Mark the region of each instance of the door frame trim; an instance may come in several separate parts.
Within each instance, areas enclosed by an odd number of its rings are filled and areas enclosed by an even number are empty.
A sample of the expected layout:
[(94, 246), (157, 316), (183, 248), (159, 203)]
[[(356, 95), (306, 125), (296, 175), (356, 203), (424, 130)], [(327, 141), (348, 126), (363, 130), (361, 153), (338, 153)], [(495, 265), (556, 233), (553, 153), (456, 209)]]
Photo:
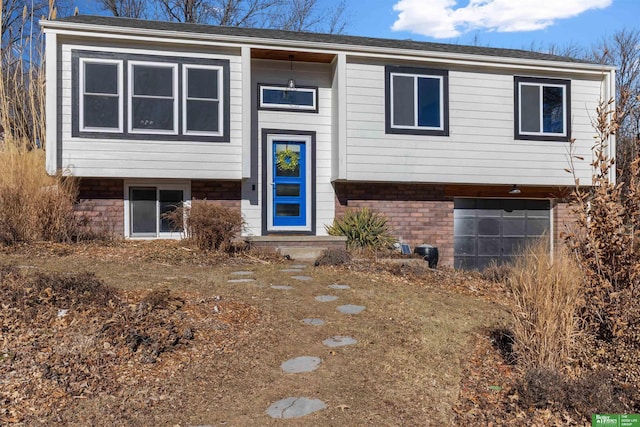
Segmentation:
[[(262, 171), (261, 175), (262, 183), (261, 187), (262, 193), (261, 197), (262, 211), (262, 235), (286, 234), (293, 235), (316, 235), (316, 131), (308, 131), (277, 129), (269, 129), (263, 128), (261, 133), (262, 155)], [(310, 173), (310, 181), (308, 189), (311, 197), (310, 206), (306, 207), (310, 210), (310, 230), (268, 230), (268, 210), (269, 206), (268, 199), (268, 177), (269, 153), (270, 153), (268, 141), (270, 136), (276, 136), (278, 135), (288, 135), (304, 137), (310, 139), (309, 156), (307, 163)]]

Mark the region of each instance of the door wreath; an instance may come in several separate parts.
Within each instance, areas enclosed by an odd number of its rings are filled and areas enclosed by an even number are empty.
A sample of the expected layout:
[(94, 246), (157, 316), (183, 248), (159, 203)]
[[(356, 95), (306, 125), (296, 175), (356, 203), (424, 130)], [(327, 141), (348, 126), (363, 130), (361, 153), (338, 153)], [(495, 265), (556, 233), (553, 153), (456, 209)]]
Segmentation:
[(295, 171), (299, 163), (300, 153), (296, 152), (289, 148), (285, 148), (285, 149), (277, 152), (276, 157), (276, 165), (279, 170), (284, 171)]

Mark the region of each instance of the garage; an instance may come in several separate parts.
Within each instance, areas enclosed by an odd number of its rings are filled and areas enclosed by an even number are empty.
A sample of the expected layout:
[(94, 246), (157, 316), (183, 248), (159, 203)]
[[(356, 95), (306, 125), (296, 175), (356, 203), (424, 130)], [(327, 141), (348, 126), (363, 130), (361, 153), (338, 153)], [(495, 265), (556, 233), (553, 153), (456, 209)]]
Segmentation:
[(455, 198), (454, 203), (454, 267), (462, 269), (482, 269), (493, 260), (499, 263), (507, 262), (517, 255), (520, 248), (546, 234), (551, 235), (550, 200), (491, 199)]

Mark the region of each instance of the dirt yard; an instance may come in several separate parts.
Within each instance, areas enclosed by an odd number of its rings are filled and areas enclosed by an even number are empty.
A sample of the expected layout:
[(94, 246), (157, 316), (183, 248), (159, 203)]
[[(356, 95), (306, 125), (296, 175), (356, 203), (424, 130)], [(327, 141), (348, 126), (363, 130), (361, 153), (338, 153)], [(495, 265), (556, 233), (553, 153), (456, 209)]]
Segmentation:
[[(489, 346), (488, 331), (508, 325), (509, 316), (496, 293), (476, 276), (446, 271), (417, 271), (399, 266), (387, 267), (369, 261), (344, 267), (321, 267), (273, 258), (242, 255), (235, 257), (201, 255), (175, 243), (124, 243), (101, 245), (39, 245), (1, 251), (0, 266), (17, 268), (22, 275), (60, 273), (57, 278), (76, 272), (94, 273), (96, 281), (114, 289), (118, 303), (90, 309), (80, 304), (61, 316), (64, 300), (58, 306), (42, 297), (58, 291), (38, 290), (37, 307), (46, 307), (36, 326), (8, 325), (8, 316), (0, 317), (0, 424), (49, 425), (259, 426), (283, 424), (282, 420), (270, 418), (266, 411), (274, 403), (289, 396), (321, 400), (327, 408), (306, 416), (287, 421), (287, 425), (313, 426), (378, 425), (454, 425), (462, 410), (469, 416), (468, 405), (460, 405), (461, 386), (469, 388), (469, 365), (478, 357), (478, 345)], [(280, 364), (299, 355), (320, 357), (319, 369), (303, 373), (284, 373)], [(97, 367), (80, 378), (72, 377), (78, 369), (62, 369), (73, 360)], [(336, 336), (355, 338), (358, 344), (331, 348), (322, 341)], [(366, 307), (360, 314), (342, 314), (337, 307), (348, 304)], [(324, 325), (316, 326), (303, 323), (308, 318), (325, 320)], [(484, 392), (495, 393), (501, 384), (486, 384)], [(93, 356), (77, 359), (82, 349), (91, 349)], [(326, 294), (338, 298), (324, 303), (315, 298)], [(349, 285), (349, 289), (329, 289), (332, 284)], [(145, 325), (153, 331), (144, 334)]]

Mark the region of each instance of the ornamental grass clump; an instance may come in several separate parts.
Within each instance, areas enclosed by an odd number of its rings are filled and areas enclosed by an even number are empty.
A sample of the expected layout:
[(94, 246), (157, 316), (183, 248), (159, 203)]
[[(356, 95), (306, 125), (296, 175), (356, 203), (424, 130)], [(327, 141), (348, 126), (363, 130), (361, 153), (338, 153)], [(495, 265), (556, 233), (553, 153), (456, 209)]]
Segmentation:
[(391, 230), (388, 224), (388, 219), (383, 215), (373, 211), (366, 207), (359, 210), (347, 210), (342, 217), (336, 218), (331, 226), (326, 226), (326, 230), (330, 235), (347, 237), (347, 246), (350, 248), (385, 249), (390, 247), (396, 241), (391, 235)]

